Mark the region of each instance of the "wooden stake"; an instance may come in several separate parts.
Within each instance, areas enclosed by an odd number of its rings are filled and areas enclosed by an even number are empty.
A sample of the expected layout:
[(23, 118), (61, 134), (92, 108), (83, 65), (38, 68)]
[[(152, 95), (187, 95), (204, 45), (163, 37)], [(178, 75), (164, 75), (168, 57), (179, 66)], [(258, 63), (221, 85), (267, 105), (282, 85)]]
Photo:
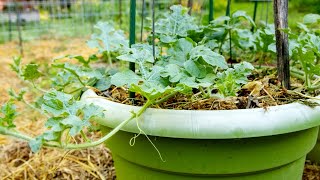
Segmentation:
[(192, 11), (193, 4), (193, 0), (188, 0), (188, 4), (189, 12), (188, 11), (189, 15), (191, 15)]
[(290, 76), (289, 57), (289, 50), (288, 39), (288, 35), (282, 31), (280, 30), (283, 29), (288, 28), (288, 18), (287, 20), (288, 12), (288, 0), (274, 0), (274, 17), (275, 31), (276, 41), (277, 59), (277, 63), (278, 79), (281, 83), (284, 88), (289, 89), (290, 87)]

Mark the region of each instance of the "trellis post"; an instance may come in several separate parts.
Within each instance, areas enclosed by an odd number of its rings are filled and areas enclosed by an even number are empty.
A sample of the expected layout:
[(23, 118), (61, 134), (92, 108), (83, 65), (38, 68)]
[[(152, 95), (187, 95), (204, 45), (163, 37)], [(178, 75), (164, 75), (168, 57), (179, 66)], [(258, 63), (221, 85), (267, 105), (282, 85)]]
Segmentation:
[(214, 14), (213, 10), (214, 6), (214, 1), (213, 0), (209, 0), (209, 24), (213, 19), (213, 12)]
[(230, 16), (230, 13), (231, 9), (230, 11), (231, 5), (231, 0), (228, 0), (227, 5), (226, 12), (226, 16)]
[(140, 37), (140, 42), (144, 41), (143, 40), (143, 33), (144, 21), (144, 17), (145, 13), (144, 15), (145, 11), (145, 0), (142, 0), (142, 4), (141, 17), (141, 22)]
[(258, 1), (254, 1), (254, 6), (253, 19), (254, 23), (256, 20), (256, 14), (258, 5)]
[(20, 12), (22, 8), (22, 6), (19, 2), (15, 1), (14, 0), (14, 4), (16, 9), (16, 25), (18, 29), (19, 46), (20, 56), (23, 56), (23, 42), (21, 25), (21, 12)]
[(282, 29), (288, 28), (288, 0), (274, 0), (274, 15), (275, 33), (276, 39), (277, 61), (277, 67), (278, 79), (281, 83), (284, 88), (289, 89), (290, 87), (290, 79), (289, 58), (289, 53), (288, 36), (284, 31), (283, 33)]
[(119, 0), (119, 23), (121, 27), (122, 24), (122, 0)]
[[(129, 36), (129, 47), (131, 47), (134, 43), (135, 45), (135, 34), (136, 30), (135, 26), (136, 22), (135, 18), (136, 14), (136, 0), (130, 0), (130, 19)], [(135, 72), (135, 63), (131, 62), (129, 64), (129, 69)], [(135, 94), (134, 92), (130, 92), (129, 97), (131, 98), (135, 98)]]
[(191, 15), (192, 12), (193, 0), (188, 0), (188, 6), (189, 10), (188, 14)]
[(8, 38), (9, 36), (9, 41), (13, 40), (12, 39), (12, 21), (11, 14), (11, 10), (12, 6), (11, 8), (11, 2), (8, 7), (8, 15), (9, 21), (8, 22), (9, 30), (9, 34)]

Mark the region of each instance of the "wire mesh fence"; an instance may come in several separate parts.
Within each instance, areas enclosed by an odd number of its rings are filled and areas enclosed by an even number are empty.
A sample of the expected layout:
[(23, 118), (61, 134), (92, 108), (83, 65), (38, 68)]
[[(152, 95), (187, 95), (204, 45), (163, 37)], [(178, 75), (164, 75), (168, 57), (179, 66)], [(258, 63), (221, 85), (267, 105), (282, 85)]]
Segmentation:
[[(90, 34), (93, 30), (94, 24), (98, 21), (113, 21), (124, 28), (128, 27), (129, 17), (128, 19), (129, 9), (129, 0), (37, 0), (28, 1), (30, 0), (0, 0), (0, 43), (12, 40), (18, 40), (19, 26), (21, 27), (22, 39), (27, 40), (38, 39), (43, 36), (81, 36)], [(172, 4), (183, 3), (185, 2), (185, 5), (193, 6), (193, 13), (200, 15), (195, 17), (202, 18), (203, 14), (199, 13), (207, 7), (205, 0), (190, 1), (185, 1), (177, 0), (173, 1), (167, 0), (158, 0), (156, 3), (156, 8), (161, 11), (168, 10)], [(151, 11), (151, 1), (145, 0), (147, 1), (137, 0), (137, 18), (140, 18), (142, 7), (144, 8), (144, 16), (146, 17), (150, 15)], [(142, 6), (142, 2), (146, 3)], [(188, 2), (194, 2), (191, 4)]]
[[(55, 39), (73, 37), (88, 37), (94, 30), (94, 24), (99, 21), (112, 21), (116, 25), (124, 29), (128, 28), (129, 20), (129, 0), (0, 0), (0, 44), (1, 44), (11, 41), (19, 42), (20, 50), (22, 54), (22, 42), (31, 41), (38, 41), (44, 39)], [(143, 16), (147, 17), (151, 12), (151, 1), (145, 1), (144, 6), (140, 0), (137, 3), (137, 19), (141, 19), (142, 14), (140, 9), (144, 8), (144, 12)], [(179, 3), (179, 1), (160, 0), (162, 1), (157, 1), (157, 7), (160, 9), (168, 9), (169, 6), (175, 3)], [(17, 48), (17, 46), (11, 47), (8, 44), (8, 48)]]
[[(129, 14), (130, 0), (0, 0), (0, 44), (12, 41), (19, 42), (20, 50), (22, 54), (22, 42), (33, 41), (38, 41), (44, 39), (55, 39), (73, 37), (88, 37), (94, 30), (94, 25), (99, 21), (112, 21), (117, 26), (127, 31), (129, 30)], [(156, 0), (155, 3), (156, 18), (162, 15), (167, 11), (169, 11), (169, 7), (174, 4), (182, 4), (186, 6), (192, 7), (190, 11), (199, 23), (205, 21), (209, 20), (209, 0)], [(137, 0), (137, 5), (136, 28), (141, 30), (141, 19), (145, 19), (144, 27), (150, 25), (151, 11), (152, 0)], [(215, 9), (222, 10), (224, 15), (227, 3), (227, 1), (215, 1)], [(7, 48), (18, 48), (16, 46)]]
[(93, 31), (93, 26), (97, 20), (113, 20), (122, 19), (121, 15), (127, 15), (127, 1), (99, 1), (91, 0), (93, 1), (77, 0), (49, 0), (47, 1), (7, 1), (0, 13), (1, 22), (0, 35), (1, 42), (3, 42), (17, 39), (18, 37), (19, 25), (21, 28), (23, 40), (39, 39), (42, 36), (79, 36), (86, 35)]

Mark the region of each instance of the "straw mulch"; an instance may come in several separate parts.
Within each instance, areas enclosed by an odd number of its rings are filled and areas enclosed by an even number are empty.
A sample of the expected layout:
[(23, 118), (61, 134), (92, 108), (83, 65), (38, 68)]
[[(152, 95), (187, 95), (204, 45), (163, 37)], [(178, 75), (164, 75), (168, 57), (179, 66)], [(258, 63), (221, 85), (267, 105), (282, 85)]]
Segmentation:
[(303, 177), (303, 180), (320, 180), (320, 166), (318, 164), (314, 163), (311, 162), (307, 160), (305, 166)]
[[(31, 153), (27, 143), (8, 138), (0, 135), (0, 179), (115, 179), (115, 171), (110, 151), (102, 145), (97, 147), (83, 150), (78, 150), (66, 151), (55, 149), (44, 148), (37, 154)], [(49, 40), (28, 42), (24, 44), (25, 49), (24, 62), (32, 61), (41, 62), (49, 62), (52, 58), (68, 54), (74, 54), (89, 55), (95, 51), (86, 48), (83, 39), (62, 39), (58, 40)], [(6, 91), (10, 88), (17, 89), (22, 88), (22, 84), (11, 70), (8, 65), (11, 61), (12, 57), (18, 54), (17, 45), (16, 41), (11, 43), (0, 44), (0, 105), (9, 100)], [(19, 103), (18, 107), (22, 113), (16, 122), (18, 129), (27, 134), (35, 136), (39, 134), (43, 131), (43, 127), (44, 119), (36, 112), (34, 112), (20, 104)], [(304, 173), (303, 180), (320, 180), (320, 166), (307, 162)], [(100, 137), (100, 133), (88, 133), (88, 136), (94, 139)]]
[(0, 177), (3, 179), (106, 179), (110, 180), (115, 179), (115, 170), (114, 170), (112, 158), (108, 149), (103, 146), (97, 146), (99, 147), (78, 151), (74, 150), (70, 151), (66, 151), (53, 149), (49, 149), (45, 148), (38, 153), (35, 154), (31, 152), (27, 143), (15, 141), (7, 145), (0, 146), (0, 170)]
[[(26, 142), (19, 141), (0, 135), (0, 179), (111, 179), (115, 179), (115, 171), (112, 158), (109, 150), (102, 145), (97, 147), (83, 150), (79, 150), (65, 151), (57, 149), (47, 148), (43, 148), (40, 152), (35, 154), (31, 152)], [(28, 42), (24, 44), (24, 53), (23, 62), (27, 62), (34, 61), (40, 63), (50, 62), (52, 58), (58, 57), (63, 55), (72, 54), (79, 54), (88, 56), (96, 51), (87, 48), (84, 39), (60, 39), (58, 40), (49, 40)], [(11, 88), (17, 90), (23, 87), (20, 80), (16, 76), (10, 69), (9, 65), (12, 61), (12, 57), (19, 55), (16, 42), (12, 42), (5, 44), (0, 44), (0, 105), (6, 102), (9, 98), (6, 91)], [(29, 109), (18, 103), (18, 108), (21, 113), (19, 117), (16, 121), (17, 128), (24, 133), (35, 136), (41, 133), (44, 121), (40, 114)], [(88, 136), (94, 139), (101, 137), (99, 133), (92, 134), (88, 133)]]

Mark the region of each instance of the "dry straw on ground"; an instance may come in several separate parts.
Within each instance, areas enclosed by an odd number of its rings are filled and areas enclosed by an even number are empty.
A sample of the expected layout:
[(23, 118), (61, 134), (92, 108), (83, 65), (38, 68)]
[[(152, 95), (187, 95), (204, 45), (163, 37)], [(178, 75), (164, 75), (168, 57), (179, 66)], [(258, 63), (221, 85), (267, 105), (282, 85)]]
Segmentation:
[[(56, 149), (52, 149), (43, 148), (40, 152), (35, 154), (31, 152), (27, 143), (11, 139), (0, 135), (0, 179), (115, 179), (115, 172), (111, 155), (109, 150), (102, 145), (97, 147), (78, 151), (65, 151)], [(62, 40), (49, 40), (28, 42), (24, 44), (25, 49), (24, 53), (23, 62), (50, 62), (53, 58), (68, 54), (79, 54), (87, 56), (95, 52), (95, 51), (87, 48), (83, 39), (66, 39)], [(17, 89), (24, 87), (16, 76), (10, 69), (9, 64), (14, 56), (18, 56), (17, 43), (14, 42), (0, 45), (0, 105), (8, 100), (7, 90), (10, 88)], [(21, 104), (17, 107), (22, 111), (16, 123), (18, 129), (27, 134), (36, 135), (41, 133), (44, 120), (39, 113), (34, 112), (30, 109), (25, 107)], [(93, 138), (99, 138), (99, 132), (94, 134), (87, 134)]]
[[(108, 149), (102, 145), (97, 147), (78, 151), (74, 150), (70, 151), (66, 151), (55, 149), (43, 148), (39, 153), (33, 154), (28, 147), (27, 143), (11, 139), (0, 135), (0, 179), (115, 179), (115, 172), (111, 155)], [(25, 50), (24, 62), (28, 62), (32, 61), (39, 62), (49, 62), (53, 58), (68, 54), (79, 54), (87, 56), (94, 52), (86, 47), (84, 39), (61, 39), (59, 40), (49, 40), (28, 42), (24, 44)], [(17, 45), (15, 42), (0, 45), (0, 105), (9, 100), (6, 92), (9, 88), (18, 89), (23, 87), (21, 83), (9, 67), (9, 63), (11, 63), (12, 57), (18, 55)], [(38, 113), (19, 104), (19, 109), (22, 110), (22, 113), (16, 122), (18, 129), (28, 134), (34, 135), (41, 133), (44, 120)], [(320, 180), (320, 167), (307, 161), (303, 180)], [(91, 138), (97, 138), (101, 135), (98, 133), (87, 133)]]

